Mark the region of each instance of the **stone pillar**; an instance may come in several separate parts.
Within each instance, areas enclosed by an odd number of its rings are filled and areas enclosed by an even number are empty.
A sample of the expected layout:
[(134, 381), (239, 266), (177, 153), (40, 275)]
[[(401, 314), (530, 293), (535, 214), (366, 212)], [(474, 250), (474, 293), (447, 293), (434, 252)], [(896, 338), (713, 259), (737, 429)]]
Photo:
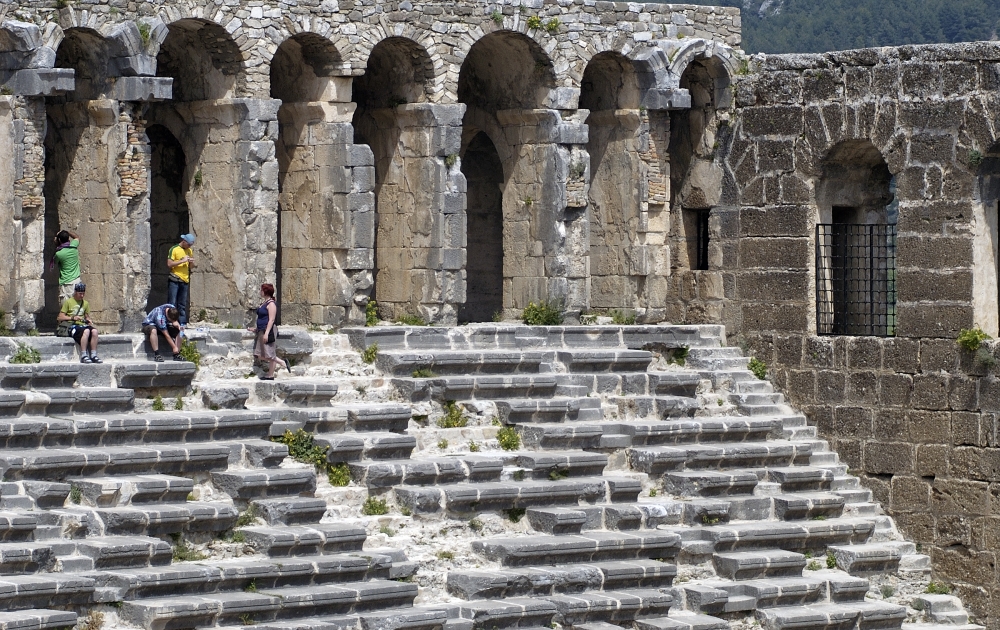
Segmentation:
[(650, 322), (663, 321), (667, 316), (667, 304), (670, 293), (668, 277), (671, 273), (671, 253), (668, 238), (670, 227), (670, 168), (668, 152), (671, 132), (669, 110), (640, 110), (638, 114), (640, 122), (637, 134), (637, 148), (644, 172), (639, 179), (640, 193), (640, 212), (638, 224), (639, 244), (631, 257), (637, 262), (636, 269), (637, 275), (645, 276), (644, 290), (639, 299), (645, 308), (640, 319)]
[(561, 301), (568, 318), (576, 318), (589, 302), (589, 231), (585, 213), (589, 188), (590, 159), (586, 148), (588, 133), (585, 121), (589, 112), (585, 110), (538, 109), (534, 110), (500, 110), (497, 116), (512, 152), (513, 166), (504, 191), (504, 309), (506, 317), (516, 317), (529, 302), (542, 300)]
[[(375, 221), (373, 188), (375, 177), (373, 154), (368, 146), (354, 144), (352, 120), (357, 104), (350, 102), (294, 102), (283, 104), (279, 112), (283, 152), (284, 175), (280, 196), (281, 222), (281, 303), (283, 321), (290, 323), (332, 325), (364, 323), (364, 308), (371, 293)], [(349, 85), (350, 77), (339, 79)]]
[(393, 319), (405, 315), (417, 315), (429, 323), (456, 324), (458, 307), (466, 301), (466, 217), (465, 210), (466, 182), (457, 156), (461, 148), (463, 104), (452, 105), (420, 103), (400, 106), (375, 112), (380, 128), (394, 130), (387, 135), (398, 142), (377, 189), (378, 221), (376, 263), (376, 296), (382, 316)]
[(10, 310), (15, 328), (26, 330), (36, 328), (36, 317), (44, 307), (44, 282), (42, 278), (46, 263), (44, 259), (44, 141), (46, 125), (44, 98), (38, 96), (14, 97), (7, 101), (13, 108), (12, 124), (13, 138), (13, 155), (13, 203), (11, 204), (15, 247), (12, 251), (17, 270), (13, 289), (16, 295)]

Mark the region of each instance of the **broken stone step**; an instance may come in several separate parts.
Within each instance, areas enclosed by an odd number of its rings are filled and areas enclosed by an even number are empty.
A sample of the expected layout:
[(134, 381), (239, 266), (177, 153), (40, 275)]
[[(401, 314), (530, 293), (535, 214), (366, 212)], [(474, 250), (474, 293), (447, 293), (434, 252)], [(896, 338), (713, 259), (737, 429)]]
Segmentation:
[(597, 562), (586, 564), (561, 564), (557, 566), (513, 568), (486, 571), (474, 570), (450, 570), (447, 577), (447, 592), (463, 599), (495, 599), (562, 594), (629, 588), (668, 588), (676, 575), (677, 570), (675, 565), (654, 560), (619, 561)]
[(156, 536), (186, 532), (223, 532), (233, 527), (239, 514), (235, 507), (227, 503), (198, 502), (146, 504), (105, 508), (94, 508), (85, 511), (97, 517), (90, 525), (90, 531), (117, 536), (139, 535), (144, 536)]
[(346, 412), (347, 419), (346, 428), (361, 432), (374, 431), (402, 432), (406, 430), (412, 415), (412, 408), (408, 405), (397, 403), (351, 403), (335, 406), (336, 413)]
[(843, 497), (833, 493), (811, 492), (802, 492), (794, 494), (784, 494), (773, 496), (775, 517), (784, 520), (793, 520), (815, 518), (836, 518), (843, 513), (845, 503)]
[(300, 497), (283, 497), (281, 498), (255, 499), (251, 503), (256, 514), (269, 525), (292, 525), (318, 523), (326, 513), (327, 508), (326, 501), (320, 498)]
[(676, 372), (652, 372), (648, 373), (649, 382), (648, 389), (649, 394), (678, 396), (690, 398), (694, 398), (701, 383), (701, 378), (697, 373), (684, 371)]
[(279, 469), (227, 470), (212, 473), (212, 482), (221, 490), (236, 500), (246, 501), (259, 498), (293, 496), (303, 494), (312, 494), (316, 487), (316, 473), (314, 468), (285, 468)]
[(17, 541), (26, 541), (32, 539), (39, 525), (39, 515), (27, 513), (11, 511), (2, 511), (0, 514), (0, 541), (6, 542)]
[(534, 350), (442, 350), (408, 351), (388, 350), (377, 353), (376, 365), (385, 372), (397, 376), (411, 376), (416, 370), (426, 370), (433, 375), (510, 374), (536, 374), (542, 371), (540, 367), (542, 363), (550, 364), (553, 359), (553, 353)]
[(620, 418), (648, 418), (667, 419), (692, 417), (701, 407), (701, 402), (697, 399), (684, 396), (650, 396), (631, 395), (627, 396), (607, 396), (607, 403), (617, 406)]
[(74, 386), (83, 366), (78, 363), (47, 362), (34, 364), (12, 364), (0, 366), (0, 388), (14, 390), (61, 388), (70, 388)]
[(556, 394), (557, 377), (552, 374), (521, 375), (504, 375), (453, 376), (429, 378), (392, 378), (392, 384), (404, 398), (413, 402), (434, 400), (438, 401), (482, 399), (486, 400), (533, 397), (548, 398)]
[(581, 510), (570, 508), (560, 508), (542, 507), (527, 509), (526, 516), (532, 528), (537, 531), (549, 534), (579, 534), (587, 520), (587, 513)]
[(636, 619), (634, 626), (637, 630), (726, 630), (731, 627), (727, 621), (707, 615), (695, 613), (689, 611), (677, 610), (667, 616), (654, 618)]
[(541, 598), (510, 598), (499, 600), (475, 600), (459, 603), (459, 614), (462, 619), (471, 621), (475, 630), (517, 628), (528, 630), (551, 627), (552, 620), (557, 611), (554, 604)]
[(836, 494), (840, 496), (844, 499), (846, 504), (869, 503), (873, 501), (873, 495), (870, 490), (861, 488), (850, 490), (840, 489), (832, 491)]
[(829, 469), (807, 465), (797, 466), (769, 466), (766, 471), (766, 480), (779, 484), (782, 490), (788, 492), (815, 491), (830, 491), (835, 476)]
[(742, 392), (746, 386), (748, 392), (769, 392), (774, 390), (767, 381), (760, 380), (753, 374), (745, 369), (721, 370), (708, 370), (693, 368), (702, 379), (710, 380), (714, 391)]
[(27, 414), (36, 415), (61, 415), (77, 413), (95, 413), (128, 411), (133, 408), (134, 392), (130, 389), (88, 387), (86, 388), (49, 388), (39, 395), (49, 398), (45, 405), (31, 406), (26, 405), (25, 410)]
[[(358, 614), (360, 630), (443, 630), (452, 619), (458, 615), (457, 607), (436, 605), (438, 606), (415, 606), (407, 608), (382, 611), (362, 612)], [(471, 625), (465, 630), (471, 630)]]
[(280, 601), (280, 610), (278, 614), (283, 617), (295, 617), (326, 614), (344, 614), (407, 606), (411, 606), (418, 593), (418, 587), (416, 583), (377, 579), (367, 581), (319, 585), (258, 589), (258, 593), (274, 596)]
[(758, 483), (758, 475), (754, 472), (737, 470), (725, 471), (699, 470), (680, 470), (668, 472), (662, 475), (660, 483), (665, 491), (672, 494), (687, 497), (694, 497), (698, 496), (713, 497), (743, 495), (751, 494)]
[(768, 577), (800, 576), (807, 563), (803, 554), (781, 550), (758, 550), (754, 551), (717, 553), (713, 555), (713, 562), (717, 572), (720, 576), (734, 580), (750, 579)]
[(758, 609), (757, 618), (766, 630), (780, 630), (806, 628), (810, 629), (871, 628), (899, 628), (906, 617), (906, 607), (878, 602), (846, 602), (834, 604), (816, 604), (804, 606), (792, 606)]
[(198, 369), (194, 363), (186, 361), (180, 362), (165, 362), (159, 363), (147, 361), (116, 361), (108, 364), (111, 369), (111, 375), (114, 381), (112, 384), (120, 388), (143, 389), (163, 387), (185, 387), (189, 386)]
[(56, 549), (52, 546), (59, 544), (52, 541), (42, 542), (0, 542), (0, 573), (4, 574), (31, 573), (51, 571), (56, 563)]
[(182, 473), (226, 469), (232, 452), (231, 446), (226, 443), (206, 444), (155, 444), (131, 446), (93, 447), (82, 448), (20, 449), (0, 452), (0, 466), (4, 471), (5, 478), (9, 480), (41, 478), (47, 480), (56, 480), (79, 475), (89, 475), (163, 473)]
[(584, 423), (524, 423), (515, 425), (522, 439), (523, 448), (532, 449), (594, 449), (602, 447), (603, 428), (598, 424)]
[(271, 381), (260, 381), (253, 384), (253, 393), (258, 404), (283, 404), (289, 407), (328, 407), (338, 391), (338, 383), (329, 380), (307, 379), (298, 377)]
[(27, 610), (4, 612), (0, 613), (0, 630), (53, 630), (69, 628), (75, 626), (77, 622), (77, 613), (58, 610), (36, 609), (27, 609)]
[(7, 418), (14, 418), (20, 416), (28, 410), (36, 410), (40, 405), (43, 411), (48, 402), (48, 397), (31, 392), (21, 391), (0, 391), (0, 417)]
[(822, 521), (773, 522), (751, 522), (703, 527), (692, 531), (685, 540), (697, 540), (712, 541), (715, 552), (724, 552), (757, 549), (782, 549), (788, 551), (810, 551), (816, 554), (823, 552), (831, 545), (845, 544), (859, 544), (866, 541), (874, 531), (876, 522), (872, 519), (856, 519), (839, 518)]
[[(127, 445), (145, 442), (203, 442), (225, 440), (259, 439), (267, 437), (272, 420), (270, 412), (239, 410), (220, 410), (216, 411), (173, 411), (92, 415), (75, 415), (69, 423), (51, 418), (42, 419), (48, 425), (35, 430), (42, 432), (41, 439), (24, 446), (92, 446)], [(10, 444), (19, 427), (0, 422), (0, 444), (7, 435), (6, 442)]]
[(754, 442), (707, 444), (682, 444), (671, 446), (650, 446), (632, 447), (626, 450), (630, 465), (633, 469), (650, 474), (659, 474), (664, 472), (683, 469), (755, 467), (770, 466), (785, 466), (807, 461), (812, 448), (808, 444), (797, 442), (769, 441), (767, 442)]
[(259, 551), (273, 557), (299, 556), (312, 555), (319, 553), (335, 553), (359, 551), (366, 538), (365, 530), (361, 526), (326, 524), (316, 524), (309, 526), (286, 526), (278, 527), (256, 526), (241, 528), (247, 541)]
[[(926, 618), (933, 622), (959, 626), (968, 624), (968, 614), (964, 609), (960, 599), (954, 596), (937, 594), (920, 594), (913, 599), (915, 603), (918, 599), (921, 604), (918, 609), (923, 611)], [(914, 608), (919, 607), (914, 603)]]
[(571, 373), (617, 372), (645, 372), (653, 358), (650, 352), (641, 350), (619, 349), (575, 349), (556, 350), (556, 360), (564, 365), (567, 371)]
[(553, 603), (558, 611), (554, 619), (565, 626), (597, 621), (621, 623), (635, 621), (639, 616), (666, 615), (675, 602), (672, 593), (654, 589), (633, 588), (626, 591), (586, 591), (581, 593), (553, 595), (543, 598)]
[(151, 475), (123, 475), (112, 477), (98, 477), (68, 478), (67, 482), (80, 490), (82, 505), (102, 507), (114, 507), (162, 501), (169, 502), (184, 501), (193, 490), (194, 484), (191, 478), (153, 474)]
[(605, 422), (601, 424), (606, 434), (622, 434), (630, 436), (632, 445), (680, 444), (697, 442), (702, 443), (749, 442), (767, 440), (769, 436), (776, 437), (780, 429), (780, 421), (773, 419), (762, 419), (721, 417), (717, 418), (672, 419), (649, 422), (635, 421)]
[(589, 476), (594, 475), (600, 476), (607, 465), (608, 457), (601, 453), (593, 453), (582, 451), (521, 451), (512, 456), (506, 458), (507, 464), (527, 469), (533, 479), (549, 479), (563, 477)]
[(500, 562), (504, 566), (548, 565), (566, 563), (596, 562), (610, 560), (647, 559), (670, 558), (676, 554), (680, 546), (680, 536), (673, 532), (654, 530), (643, 530), (635, 533), (597, 531), (576, 535), (550, 536), (539, 535), (509, 538), (499, 537), (491, 539), (473, 541), (471, 548), (488, 559)]
[(6, 611), (63, 606), (86, 605), (91, 603), (95, 590), (95, 580), (84, 575), (56, 573), (32, 575), (18, 575), (0, 576), (0, 604)]
[(676, 525), (682, 522), (686, 502), (667, 499), (643, 499), (642, 502), (636, 503), (625, 502), (617, 504), (582, 506), (576, 509), (584, 512), (588, 518), (582, 530), (618, 530), (654, 529), (661, 525)]
[(497, 412), (502, 423), (506, 425), (528, 423), (539, 423), (573, 421), (598, 421), (602, 419), (601, 402), (600, 398), (580, 398), (559, 397), (546, 399), (511, 399), (496, 401)]
[(328, 446), (327, 458), (330, 463), (336, 463), (356, 461), (360, 459), (375, 460), (408, 459), (416, 445), (416, 438), (410, 435), (382, 432), (366, 432), (354, 434), (318, 434), (314, 436), (314, 443), (320, 446)]
[(227, 621), (232, 623), (241, 619), (252, 620), (256, 617), (272, 617), (280, 607), (279, 598), (258, 593), (238, 593), (216, 593), (204, 595), (189, 595), (181, 597), (160, 597), (124, 602), (119, 613), (121, 619), (127, 623), (151, 630), (166, 630), (170, 628), (192, 628), (204, 626), (210, 626)]
[(443, 511), (464, 513), (488, 510), (505, 510), (535, 506), (577, 505), (581, 500), (589, 502), (605, 501), (614, 502), (635, 501), (641, 489), (641, 483), (631, 478), (601, 477), (577, 477), (556, 481), (533, 480), (520, 482), (491, 482), (434, 487), (412, 487), (398, 486), (393, 489), (399, 503), (416, 513), (433, 513)]
[(898, 541), (845, 545), (833, 545), (829, 549), (837, 561), (837, 567), (852, 575), (865, 576), (882, 573), (894, 573), (898, 570), (902, 556), (917, 553), (914, 543)]
[(359, 484), (371, 488), (385, 488), (397, 485), (430, 485), (465, 482), (499, 482), (504, 462), (500, 457), (480, 456), (472, 454), (463, 456), (381, 461), (364, 460), (348, 464), (352, 479)]
[(761, 578), (736, 581), (710, 580), (704, 583), (705, 586), (721, 590), (728, 598), (719, 606), (702, 606), (701, 611), (710, 613), (751, 611), (761, 608), (826, 602), (827, 600), (836, 602), (863, 601), (869, 587), (867, 580), (852, 577), (837, 571), (808, 571), (802, 576)]
[(102, 536), (86, 538), (75, 543), (77, 554), (92, 559), (95, 569), (110, 569), (165, 565), (171, 563), (172, 553), (171, 545), (157, 538), (142, 536)]

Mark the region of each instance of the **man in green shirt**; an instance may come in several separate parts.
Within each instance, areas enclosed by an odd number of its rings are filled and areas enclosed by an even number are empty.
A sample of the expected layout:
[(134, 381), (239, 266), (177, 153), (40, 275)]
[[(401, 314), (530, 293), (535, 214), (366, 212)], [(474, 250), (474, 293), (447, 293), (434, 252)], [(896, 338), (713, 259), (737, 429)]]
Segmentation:
[(81, 281), (81, 274), (79, 256), (79, 236), (72, 231), (62, 230), (55, 237), (57, 249), (53, 257), (53, 263), (58, 265), (60, 292), (60, 301), (64, 301), (73, 297), (75, 285)]

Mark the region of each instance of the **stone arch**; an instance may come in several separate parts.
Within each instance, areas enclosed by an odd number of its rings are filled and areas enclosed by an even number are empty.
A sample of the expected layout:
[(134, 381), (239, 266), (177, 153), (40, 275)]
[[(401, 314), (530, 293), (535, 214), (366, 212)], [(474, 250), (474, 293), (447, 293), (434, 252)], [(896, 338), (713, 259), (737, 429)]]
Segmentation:
[(176, 136), (165, 125), (158, 124), (149, 126), (147, 132), (151, 155), (151, 201), (150, 226), (151, 240), (148, 267), (151, 271), (150, 289), (146, 304), (147, 311), (166, 302), (168, 272), (163, 262), (167, 258), (170, 248), (179, 241), (179, 235), (190, 231), (190, 215), (187, 203), (186, 194), (191, 182), (184, 150)]
[(816, 266), (817, 332), (821, 334), (893, 336), (896, 328), (895, 226), (898, 214), (895, 180), (882, 154), (870, 140), (853, 139), (837, 143), (826, 154), (820, 164), (820, 177), (815, 183), (817, 221), (816, 244), (817, 257)]
[(631, 309), (643, 305), (642, 295), (646, 272), (640, 261), (645, 235), (642, 231), (643, 197), (639, 186), (623, 185), (623, 182), (639, 182), (644, 180), (639, 141), (639, 130), (642, 117), (639, 108), (640, 92), (637, 74), (630, 59), (619, 53), (608, 51), (592, 56), (584, 71), (581, 83), (580, 108), (590, 110), (586, 121), (589, 130), (587, 148), (590, 159), (590, 184), (588, 200), (590, 271), (590, 307), (596, 309)]
[(467, 126), (464, 130), (463, 147), (461, 155), (461, 169), (467, 183), (467, 250), (471, 253), (467, 258), (466, 275), (467, 279), (466, 300), (459, 310), (458, 323), (491, 321), (495, 314), (503, 311), (504, 252), (503, 241), (503, 194), (505, 178), (502, 159), (490, 134), (473, 126)]
[(74, 69), (75, 87), (74, 91), (66, 95), (67, 100), (92, 100), (107, 95), (111, 87), (108, 75), (108, 65), (110, 54), (108, 42), (97, 31), (86, 28), (71, 28), (66, 30), (56, 52), (55, 67)]
[(166, 27), (168, 32), (160, 47), (156, 58), (157, 76), (173, 77), (173, 101), (178, 102), (204, 101), (226, 98), (242, 91), (243, 73), (243, 54), (232, 37), (222, 26), (204, 19), (185, 18), (171, 23)]
[(556, 83), (553, 63), (550, 57), (534, 39), (515, 31), (498, 31), (489, 34), (475, 42), (469, 50), (462, 64), (458, 85), (458, 99), (469, 107), (480, 108), (490, 112), (509, 109), (534, 109), (542, 106)]
[(330, 77), (339, 76), (343, 73), (343, 59), (339, 50), (330, 40), (316, 33), (304, 32), (289, 37), (279, 46), (272, 59), (270, 67), (270, 91), (271, 97), (287, 102), (336, 101), (336, 94), (328, 93), (332, 89)]

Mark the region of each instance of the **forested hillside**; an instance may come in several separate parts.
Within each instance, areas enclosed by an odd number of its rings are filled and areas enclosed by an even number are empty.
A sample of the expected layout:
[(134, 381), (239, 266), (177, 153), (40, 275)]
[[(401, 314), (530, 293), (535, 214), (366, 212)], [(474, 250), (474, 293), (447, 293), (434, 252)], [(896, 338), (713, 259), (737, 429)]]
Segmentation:
[(751, 53), (817, 52), (879, 46), (988, 40), (996, 38), (1000, 13), (1000, 0), (689, 0), (693, 4), (735, 6), (741, 7), (743, 21), (744, 49)]

